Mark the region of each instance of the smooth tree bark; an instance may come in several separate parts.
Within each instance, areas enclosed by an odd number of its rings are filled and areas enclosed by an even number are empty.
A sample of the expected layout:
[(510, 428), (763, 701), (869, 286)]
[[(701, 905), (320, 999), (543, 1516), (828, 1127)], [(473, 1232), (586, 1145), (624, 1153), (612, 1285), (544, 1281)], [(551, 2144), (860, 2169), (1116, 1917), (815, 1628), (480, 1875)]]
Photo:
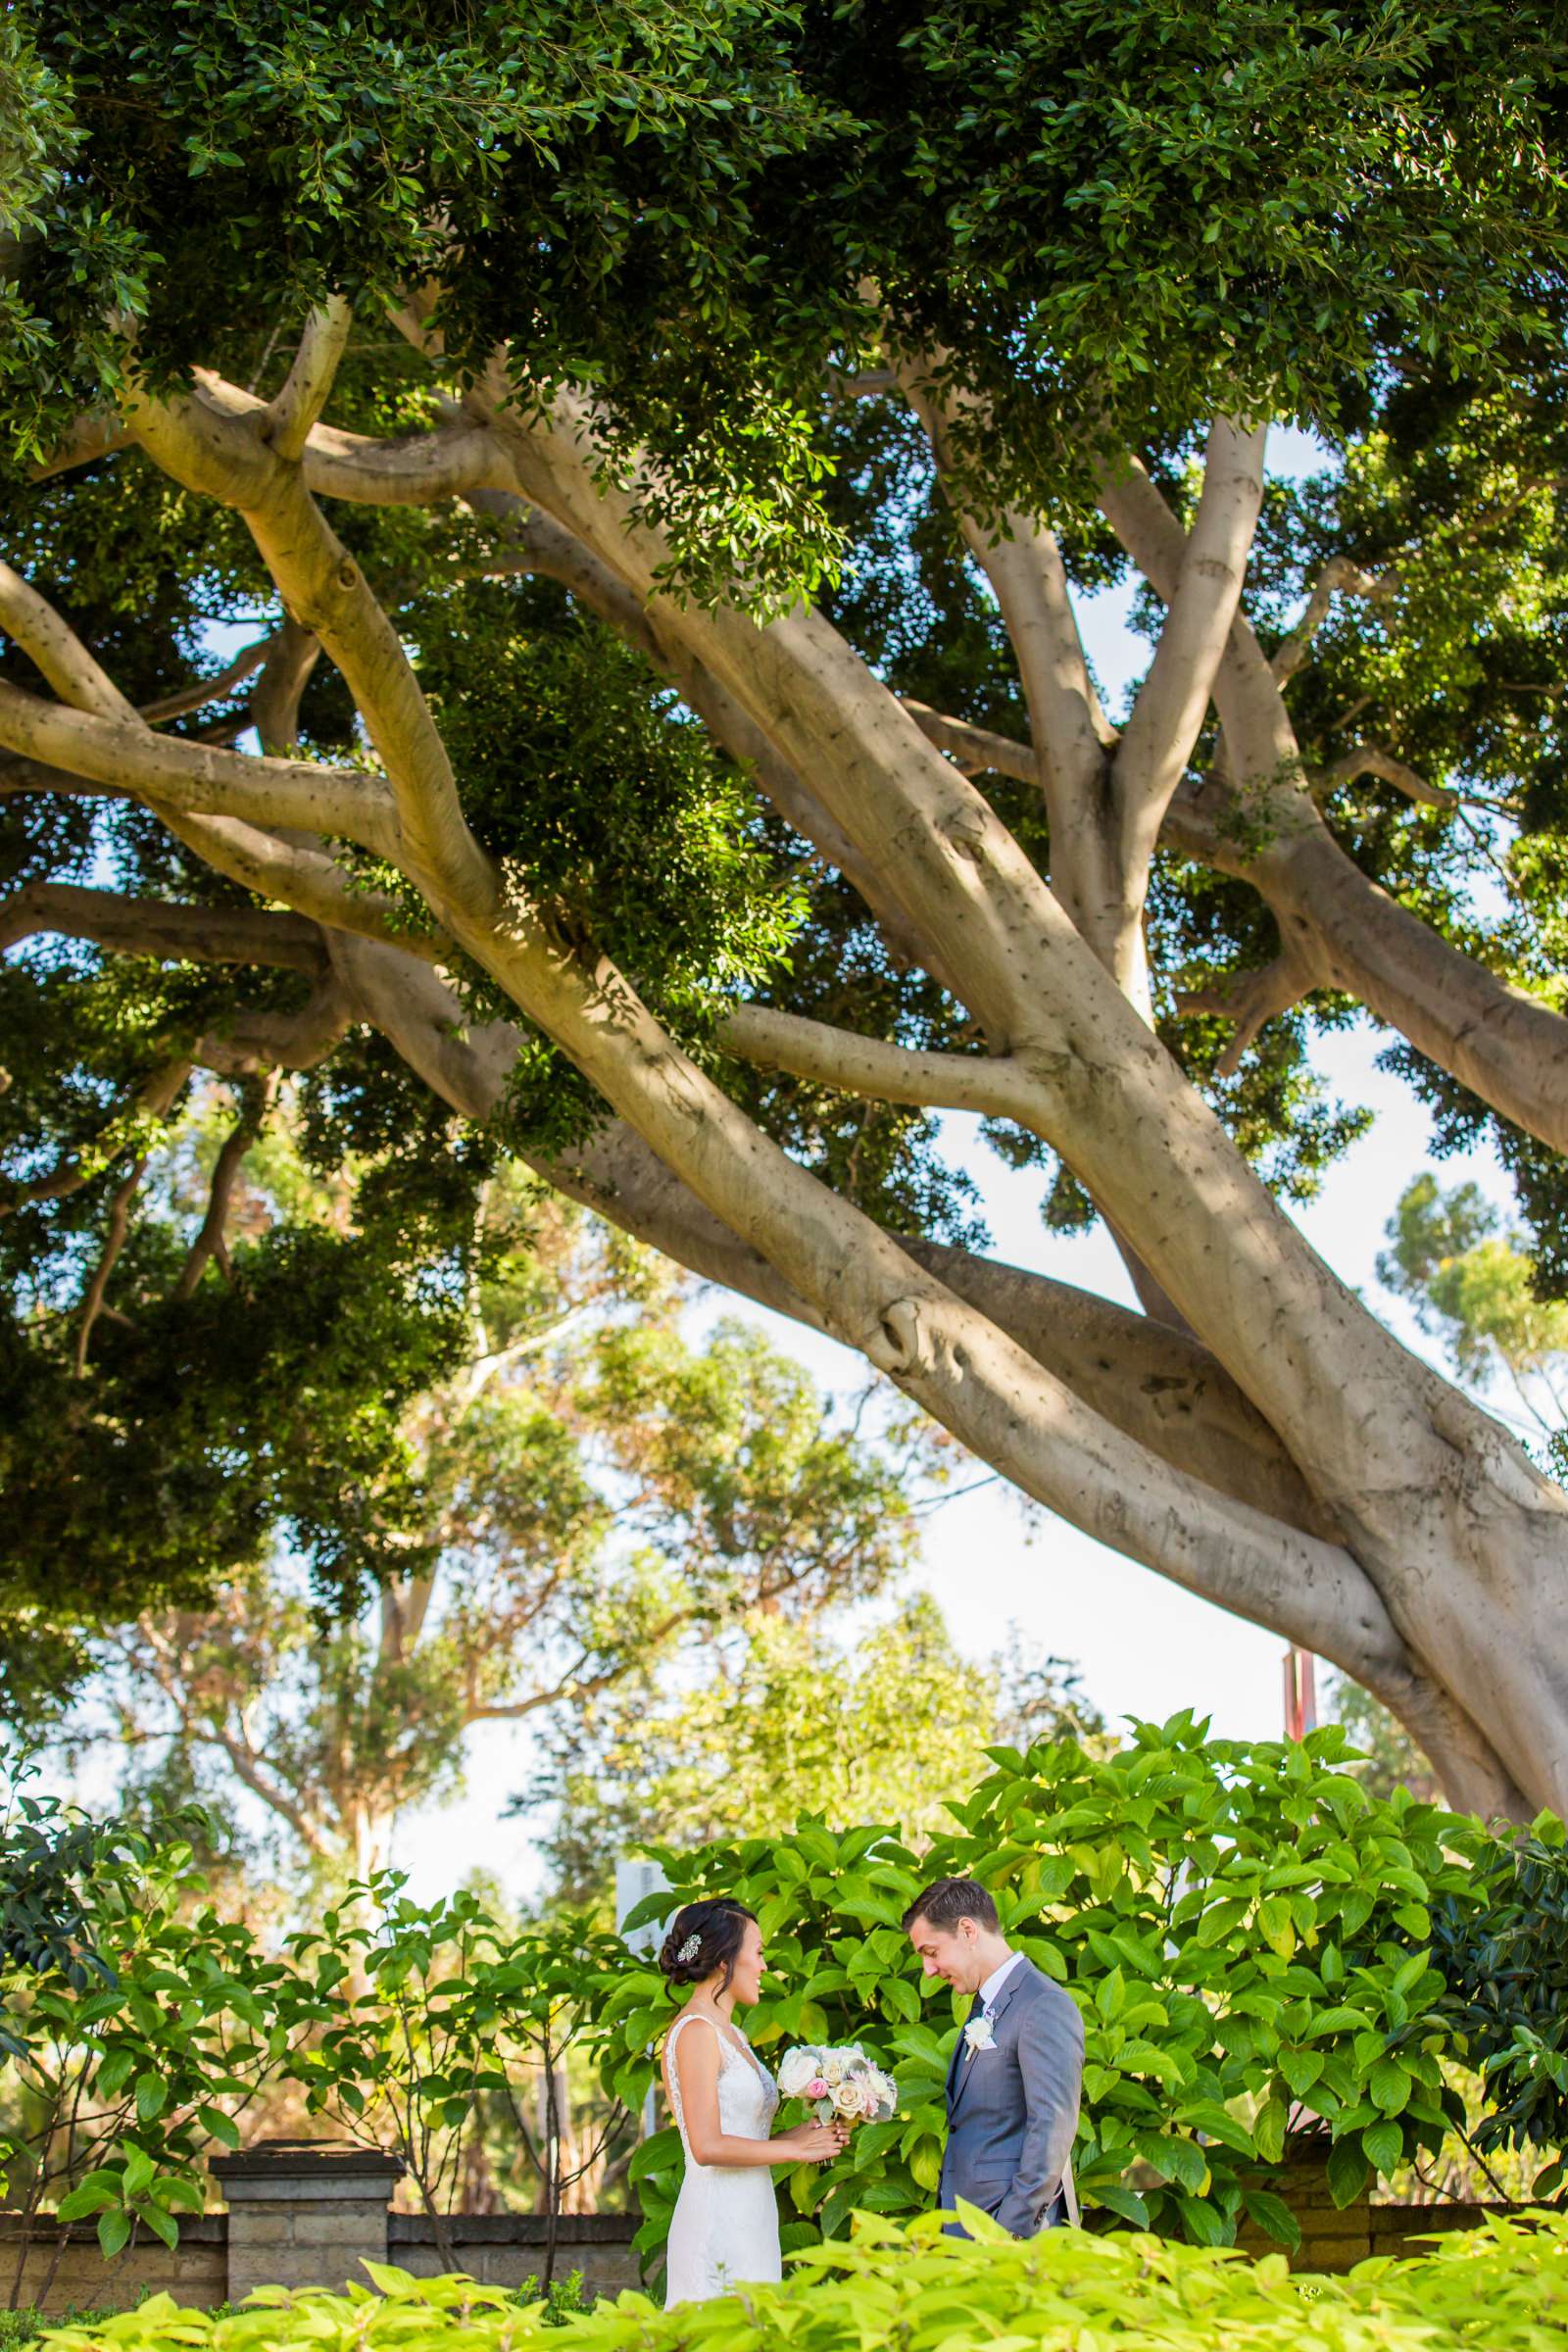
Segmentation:
[[(466, 1026), (449, 975), (459, 949), (593, 1084), (608, 1119), (591, 1143), (542, 1163), (553, 1182), (694, 1269), (843, 1341), (1019, 1489), (1148, 1568), (1329, 1657), (1390, 1704), (1426, 1747), (1454, 1800), (1513, 1818), (1568, 1802), (1568, 1503), (1503, 1428), (1401, 1346), (1311, 1249), (1152, 1031), (1145, 913), (1152, 860), (1161, 845), (1251, 885), (1279, 919), (1282, 965), (1225, 1000), (1243, 1051), (1262, 1019), (1315, 987), (1347, 989), (1487, 1102), (1555, 1149), (1568, 1137), (1568, 1021), (1493, 977), (1383, 895), (1337, 846), (1318, 813), (1284, 699), (1332, 595), (1368, 593), (1359, 576), (1322, 583), (1272, 666), (1249, 623), (1242, 592), (1264, 488), (1264, 424), (1216, 413), (1188, 532), (1135, 457), (1101, 461), (1101, 510), (1165, 610), (1150, 667), (1118, 733), (1092, 686), (1052, 517), (1018, 513), (958, 518), (1011, 638), (1030, 722), (1027, 743), (898, 700), (822, 612), (802, 606), (760, 624), (746, 600), (706, 603), (667, 592), (670, 552), (605, 457), (593, 401), (569, 391), (520, 406), (502, 352), (475, 381), (447, 380), (427, 297), (399, 316), (437, 399), (429, 430), (378, 441), (324, 419), (354, 319), (340, 300), (312, 317), (283, 389), (270, 401), (201, 372), (188, 395), (127, 395), (117, 426), (86, 419), (59, 466), (99, 457), (124, 435), (174, 484), (243, 519), (288, 617), (258, 668), (260, 751), (162, 735), (25, 580), (0, 575), (0, 622), (41, 673), (37, 692), (0, 683), (0, 735), (12, 788), (130, 796), (252, 901), (231, 915), (49, 883), (21, 892), (0, 913), (8, 943), (51, 929), (117, 953), (310, 970), (319, 999), (288, 1035), (228, 1037), (214, 1067), (297, 1067), (355, 1022), (373, 1027), (463, 1119), (494, 1116), (519, 1044), (508, 1021)], [(495, 569), (552, 575), (663, 676), (782, 818), (855, 888), (895, 958), (930, 973), (968, 1015), (975, 1050), (920, 1053), (761, 1004), (736, 1004), (719, 1037), (730, 1059), (871, 1101), (981, 1112), (1042, 1139), (1080, 1180), (1137, 1270), (1147, 1316), (951, 1247), (897, 1238), (801, 1165), (674, 1039), (629, 982), (480, 844), (437, 718), (376, 588), (332, 526), (339, 506), (447, 508), (457, 501), (497, 526)], [(336, 768), (294, 753), (291, 712), (313, 661), (333, 663), (354, 702), (371, 758)], [(979, 785), (989, 769), (1038, 790), (1050, 819), (1051, 872), (1042, 872)], [(898, 373), (945, 470), (949, 428), (932, 368), (906, 354)], [(346, 871), (345, 841), (396, 868), (426, 909), (424, 922)]]

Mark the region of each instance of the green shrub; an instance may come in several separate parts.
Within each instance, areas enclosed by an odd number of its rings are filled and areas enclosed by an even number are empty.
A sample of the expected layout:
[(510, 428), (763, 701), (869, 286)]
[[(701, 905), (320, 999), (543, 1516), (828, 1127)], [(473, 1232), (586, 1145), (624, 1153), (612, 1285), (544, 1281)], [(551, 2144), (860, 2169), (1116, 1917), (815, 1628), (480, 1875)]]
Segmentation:
[[(858, 2038), (898, 2075), (904, 2109), (896, 2122), (860, 2129), (837, 2164), (785, 2175), (787, 2247), (837, 2234), (852, 2209), (911, 2214), (932, 2203), (941, 2160), (944, 2066), (962, 2009), (942, 1985), (924, 1984), (900, 1921), (910, 1896), (937, 1874), (972, 1875), (993, 1889), (1008, 1938), (1070, 1990), (1086, 2022), (1085, 2098), (1074, 2159), (1083, 2199), (1136, 2226), (1210, 2245), (1231, 2242), (1244, 2215), (1288, 2246), (1298, 2232), (1267, 2176), (1305, 2122), (1326, 2143), (1331, 2191), (1343, 2205), (1403, 2161), (1434, 2151), (1464, 2110), (1442, 2066), (1465, 2047), (1446, 1977), (1431, 1961), (1434, 1905), (1457, 1938), (1483, 1914), (1500, 1849), (1478, 1823), (1409, 1798), (1372, 1799), (1344, 1766), (1350, 1751), (1337, 1726), (1296, 1744), (1214, 1741), (1186, 1714), (1161, 1727), (1136, 1725), (1130, 1745), (1107, 1758), (1067, 1743), (991, 1751), (998, 1768), (956, 1815), (959, 1827), (918, 1860), (891, 1830), (834, 1831), (808, 1820), (792, 1837), (658, 1852), (672, 1886), (633, 1916), (660, 1917), (695, 1895), (730, 1891), (758, 1911), (774, 1975), (747, 2028), (760, 2048)], [(672, 1998), (661, 1976), (630, 1958), (600, 1984), (608, 2085), (633, 2106), (649, 2086)], [(658, 2255), (679, 2180), (679, 2143), (668, 2130), (641, 2147), (633, 2165), (646, 2218), (639, 2246)]]
[(35, 2343), (45, 2333), (61, 2328), (86, 2330), (97, 2327), (113, 2315), (109, 2309), (87, 2307), (71, 2310), (50, 2319), (36, 2309), (0, 2310), (0, 2352), (18, 2352), (18, 2348)]
[(223, 2320), (180, 2311), (165, 2296), (92, 2328), (70, 2329), (52, 2338), (49, 2352), (508, 2352), (536, 2332), (564, 2324), (583, 2352), (853, 2352), (877, 2346), (943, 2347), (945, 2352), (1107, 2352), (1117, 2342), (1139, 2352), (1412, 2352), (1474, 2345), (1488, 2352), (1541, 2352), (1568, 2327), (1568, 2219), (1542, 2214), (1539, 2229), (1496, 2220), (1481, 2230), (1442, 2237), (1430, 2255), (1366, 2262), (1344, 2279), (1290, 2274), (1282, 2255), (1260, 2260), (1127, 2232), (1108, 2237), (1062, 2230), (1029, 2241), (1012, 2240), (980, 2215), (974, 2242), (941, 2237), (931, 2217), (904, 2227), (866, 2217), (852, 2240), (814, 2248), (781, 2287), (751, 2287), (717, 2303), (663, 2313), (632, 2294), (568, 2320), (461, 2277), (422, 2280), (375, 2265), (375, 2292), (264, 2289)]

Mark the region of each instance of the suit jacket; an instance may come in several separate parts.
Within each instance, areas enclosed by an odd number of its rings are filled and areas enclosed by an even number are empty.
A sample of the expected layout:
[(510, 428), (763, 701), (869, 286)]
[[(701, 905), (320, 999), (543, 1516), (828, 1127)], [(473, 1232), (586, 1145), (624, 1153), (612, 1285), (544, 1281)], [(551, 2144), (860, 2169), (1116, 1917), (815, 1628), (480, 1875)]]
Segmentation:
[[(1085, 2034), (1079, 2012), (1067, 1993), (1024, 1957), (1004, 1981), (993, 2010), (994, 2044), (970, 2054), (961, 2032), (950, 2061), (947, 2089), (949, 2131), (939, 2188), (939, 2205), (949, 2210), (959, 2195), (992, 2215), (1015, 2236), (1031, 2236), (1057, 2218), (1077, 2219), (1071, 2191), (1070, 2159), (1080, 2101)], [(971, 2015), (983, 2013), (977, 1996)], [(963, 2234), (955, 2223), (949, 2232)]]

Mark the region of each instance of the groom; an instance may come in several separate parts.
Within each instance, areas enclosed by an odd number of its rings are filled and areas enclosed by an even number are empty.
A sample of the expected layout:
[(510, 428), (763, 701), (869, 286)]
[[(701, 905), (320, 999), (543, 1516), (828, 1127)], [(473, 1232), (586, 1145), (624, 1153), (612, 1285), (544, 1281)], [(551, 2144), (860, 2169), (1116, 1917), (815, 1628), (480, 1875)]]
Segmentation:
[[(1080, 2097), (1085, 2034), (1071, 1997), (1002, 1937), (996, 1905), (988, 1889), (972, 1881), (945, 1878), (926, 1887), (905, 1915), (904, 1926), (928, 1977), (939, 1976), (974, 2000), (947, 2076), (948, 2135), (939, 2187), (939, 2207), (950, 2211), (959, 2196), (993, 2215), (1012, 2235), (1025, 2237), (1077, 2216), (1070, 2164)], [(957, 2222), (947, 2225), (948, 2233), (965, 2234)]]

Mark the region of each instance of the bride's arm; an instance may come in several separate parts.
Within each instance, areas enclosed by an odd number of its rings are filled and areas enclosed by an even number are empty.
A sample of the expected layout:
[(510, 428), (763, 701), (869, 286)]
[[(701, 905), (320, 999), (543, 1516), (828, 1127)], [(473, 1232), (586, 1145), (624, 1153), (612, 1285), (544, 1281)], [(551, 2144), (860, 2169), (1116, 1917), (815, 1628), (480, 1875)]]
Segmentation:
[(842, 2127), (808, 2124), (770, 2139), (740, 2136), (722, 2131), (718, 2100), (720, 2058), (718, 2029), (695, 2035), (685, 2031), (667, 2056), (671, 2073), (676, 2073), (687, 2140), (695, 2160), (704, 2166), (730, 2167), (768, 2166), (796, 2162), (826, 2162), (841, 2151), (847, 2136)]

